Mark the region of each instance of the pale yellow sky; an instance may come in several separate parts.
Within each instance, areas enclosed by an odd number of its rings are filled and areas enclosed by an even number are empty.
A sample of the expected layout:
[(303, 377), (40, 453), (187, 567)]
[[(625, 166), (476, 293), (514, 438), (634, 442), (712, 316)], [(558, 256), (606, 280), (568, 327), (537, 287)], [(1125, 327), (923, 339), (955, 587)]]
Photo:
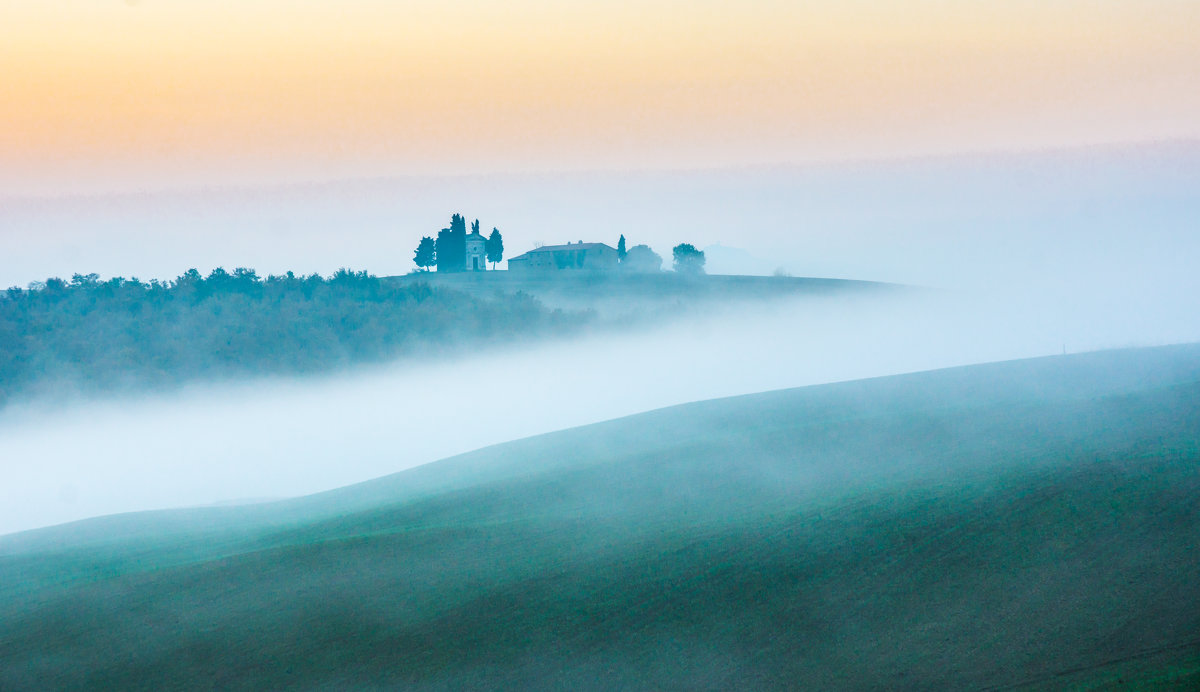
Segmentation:
[(607, 168), (666, 168), (881, 157), (1200, 136), (1200, 2), (1186, 1), (981, 0), (741, 2), (647, 0), (635, 2), (300, 0), (41, 0), (6, 4), (0, 16), (0, 183), (11, 193), (260, 182), (387, 174)]

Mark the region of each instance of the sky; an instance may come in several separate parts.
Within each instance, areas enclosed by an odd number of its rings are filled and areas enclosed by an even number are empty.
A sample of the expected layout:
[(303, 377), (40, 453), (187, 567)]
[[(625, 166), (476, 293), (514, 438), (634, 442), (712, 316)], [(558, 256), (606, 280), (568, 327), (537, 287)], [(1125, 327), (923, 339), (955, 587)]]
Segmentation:
[(0, 15), (0, 184), (5, 195), (50, 195), (234, 184), (262, 184), (384, 175), (424, 175), (526, 171), (664, 169), (894, 157), (1200, 137), (1200, 6), (1193, 0), (919, 0), (901, 3), (876, 0), (723, 2), (712, 0), (571, 1), (211, 0), (47, 0), (5, 4)]

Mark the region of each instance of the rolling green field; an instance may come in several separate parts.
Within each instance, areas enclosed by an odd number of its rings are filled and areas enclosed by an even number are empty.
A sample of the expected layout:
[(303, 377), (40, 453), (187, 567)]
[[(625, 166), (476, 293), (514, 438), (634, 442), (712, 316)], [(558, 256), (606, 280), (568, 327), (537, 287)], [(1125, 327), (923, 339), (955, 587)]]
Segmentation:
[(1200, 345), (1036, 359), (774, 392), (691, 404), (508, 443), (328, 493), (271, 504), (120, 515), (0, 538), (0, 689), (732, 689), (1196, 689), (1200, 677)]

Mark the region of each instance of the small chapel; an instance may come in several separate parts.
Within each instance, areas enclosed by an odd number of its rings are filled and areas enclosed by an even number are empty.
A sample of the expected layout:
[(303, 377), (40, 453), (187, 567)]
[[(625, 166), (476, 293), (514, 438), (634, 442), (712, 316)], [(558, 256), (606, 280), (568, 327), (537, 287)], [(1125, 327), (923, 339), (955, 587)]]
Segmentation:
[(483, 271), (487, 270), (486, 238), (480, 233), (479, 222), (475, 221), (472, 225), (472, 232), (465, 237), (465, 260), (464, 271)]

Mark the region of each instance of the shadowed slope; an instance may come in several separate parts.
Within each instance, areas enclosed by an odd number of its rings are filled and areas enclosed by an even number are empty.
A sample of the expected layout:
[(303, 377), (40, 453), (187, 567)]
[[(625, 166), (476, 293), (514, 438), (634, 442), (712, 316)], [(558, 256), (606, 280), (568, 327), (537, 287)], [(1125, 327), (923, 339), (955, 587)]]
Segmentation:
[(1200, 347), (1178, 347), (1007, 363), (703, 402), (506, 444), (339, 491), (272, 505), (129, 515), (0, 538), (0, 687), (422, 686), (432, 688), (505, 685), (518, 688), (943, 687), (1104, 682), (1111, 674), (1186, 684), (1200, 672), (1200, 558), (1193, 549), (1200, 537)]

